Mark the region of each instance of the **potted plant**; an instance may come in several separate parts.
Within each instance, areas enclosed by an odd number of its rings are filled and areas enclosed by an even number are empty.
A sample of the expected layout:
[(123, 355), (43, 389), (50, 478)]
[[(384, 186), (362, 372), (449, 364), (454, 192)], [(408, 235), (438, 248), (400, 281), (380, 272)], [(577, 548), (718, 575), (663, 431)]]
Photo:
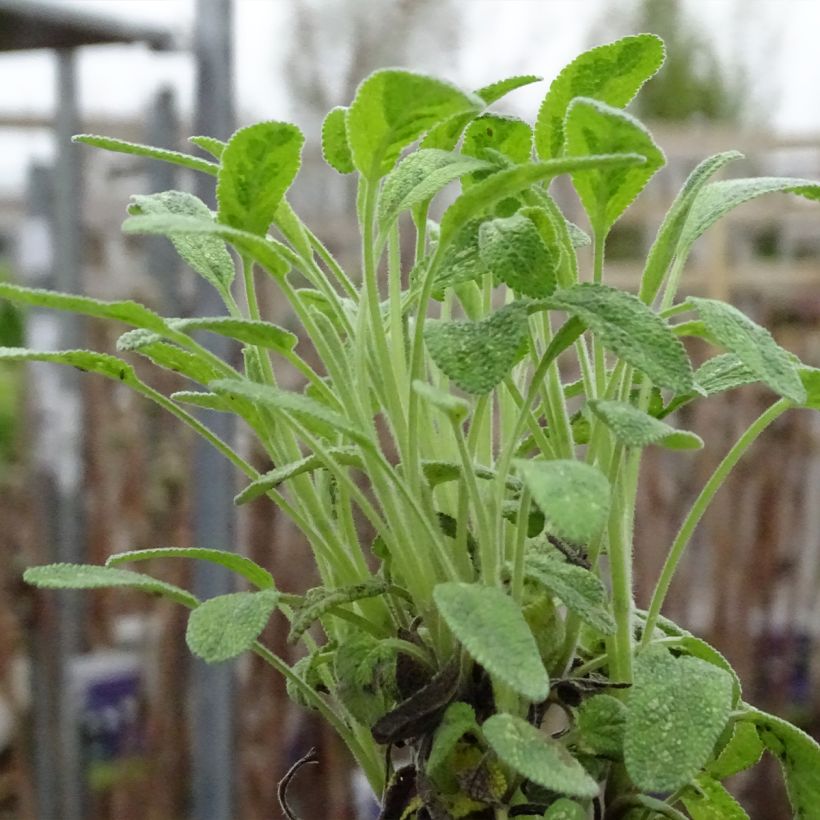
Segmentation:
[[(647, 128), (622, 109), (664, 61), (663, 43), (653, 35), (637, 35), (590, 50), (571, 62), (551, 84), (534, 124), (487, 111), (502, 96), (539, 78), (515, 76), (469, 94), (437, 79), (402, 70), (379, 70), (362, 82), (349, 108), (333, 108), (321, 129), (324, 157), (337, 172), (358, 174), (356, 210), (362, 232), (361, 276), (348, 274), (290, 206), (286, 194), (298, 170), (303, 136), (291, 123), (265, 122), (241, 129), (228, 142), (192, 137), (211, 160), (85, 134), (77, 142), (172, 162), (216, 177), (217, 213), (190, 194), (172, 191), (133, 197), (124, 231), (168, 236), (184, 260), (215, 287), (225, 303), (224, 316), (167, 319), (134, 302), (108, 302), (0, 283), (0, 297), (131, 324), (117, 346), (188, 377), (197, 388), (164, 396), (142, 382), (125, 358), (91, 351), (44, 352), (3, 348), (0, 359), (61, 362), (119, 380), (169, 411), (213, 444), (249, 479), (236, 503), (266, 495), (306, 534), (323, 585), (307, 590), (280, 590), (268, 571), (240, 555), (206, 549), (145, 549), (111, 556), (105, 566), (48, 565), (27, 570), (26, 581), (47, 588), (131, 587), (167, 597), (190, 609), (186, 639), (193, 652), (212, 663), (254, 651), (285, 676), (291, 698), (318, 713), (339, 733), (378, 796), (384, 818), (731, 818), (747, 816), (721, 783), (769, 752), (780, 760), (796, 817), (820, 818), (820, 747), (798, 728), (743, 702), (738, 677), (718, 651), (660, 614), (672, 577), (695, 527), (729, 472), (767, 426), (790, 408), (820, 408), (820, 373), (778, 346), (768, 332), (727, 303), (677, 294), (692, 243), (733, 206), (775, 190), (820, 199), (820, 183), (784, 178), (711, 180), (737, 153), (712, 155), (694, 169), (666, 215), (649, 252), (637, 296), (606, 284), (605, 250), (608, 231), (665, 161)], [(636, 609), (631, 584), (633, 516), (643, 447), (698, 450), (701, 438), (665, 420), (680, 406), (755, 381), (774, 392), (772, 404), (730, 448), (694, 503), (669, 549), (648, 610)], [(207, 600), (121, 565), (168, 556), (201, 559), (229, 567), (248, 589)], [(238, 414), (276, 466), (262, 475), (187, 410), (191, 406)], [(303, 327), (303, 340), (262, 318), (255, 293), (260, 275), (272, 279)], [(305, 656), (291, 667), (257, 639), (276, 609), (284, 615)], [(549, 182), (568, 174), (587, 213), (589, 234), (565, 219), (549, 192)], [(201, 331), (225, 335), (242, 345), (242, 370), (214, 356), (193, 334)], [(724, 350), (694, 371), (683, 343), (688, 337), (703, 337)], [(456, 179), (462, 188), (436, 224), (427, 217), (431, 200)], [(280, 360), (304, 374), (304, 391), (283, 390), (276, 379)], [(591, 243), (592, 271), (580, 271), (576, 249)], [(279, 788), (283, 811), (292, 818), (286, 799), (292, 770)], [(314, 369), (303, 352), (310, 346), (321, 364)]]

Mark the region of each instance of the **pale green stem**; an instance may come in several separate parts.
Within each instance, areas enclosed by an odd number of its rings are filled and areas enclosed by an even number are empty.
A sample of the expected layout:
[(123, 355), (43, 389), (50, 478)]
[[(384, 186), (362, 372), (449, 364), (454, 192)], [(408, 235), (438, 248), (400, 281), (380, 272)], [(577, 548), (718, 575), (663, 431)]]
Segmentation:
[(736, 464), (763, 431), (782, 414), (794, 405), (786, 399), (779, 399), (754, 421), (733, 446), (718, 466), (703, 488), (682, 524), (670, 549), (656, 585), (648, 611), (641, 645), (643, 649), (650, 641), (661, 609), (682, 556), (695, 529), (711, 503), (714, 497)]

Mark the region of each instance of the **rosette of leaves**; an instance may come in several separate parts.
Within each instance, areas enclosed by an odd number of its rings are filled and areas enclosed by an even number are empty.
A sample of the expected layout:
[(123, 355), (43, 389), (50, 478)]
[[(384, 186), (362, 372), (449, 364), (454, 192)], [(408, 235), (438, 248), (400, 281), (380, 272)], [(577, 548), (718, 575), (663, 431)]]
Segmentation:
[[(382, 803), (382, 818), (586, 818), (591, 816), (746, 817), (721, 782), (771, 753), (782, 766), (796, 818), (814, 819), (820, 799), (820, 748), (799, 729), (742, 703), (738, 680), (719, 652), (659, 615), (675, 570), (695, 528), (730, 471), (769, 424), (793, 407), (820, 408), (820, 371), (801, 364), (750, 318), (722, 301), (677, 297), (689, 250), (719, 217), (752, 198), (776, 191), (818, 200), (820, 184), (802, 179), (712, 179), (737, 153), (711, 156), (693, 170), (660, 226), (636, 296), (607, 284), (605, 252), (609, 231), (665, 161), (648, 129), (622, 109), (663, 64), (663, 44), (652, 35), (635, 35), (592, 49), (572, 61), (549, 86), (534, 125), (489, 110), (501, 97), (539, 78), (513, 77), (471, 92), (408, 70), (384, 69), (363, 80), (350, 104), (332, 109), (321, 132), (323, 154), (334, 172), (357, 175), (361, 270), (346, 271), (291, 206), (287, 194), (299, 169), (304, 138), (293, 124), (269, 121), (241, 129), (225, 143), (201, 136), (191, 139), (209, 158), (89, 135), (79, 143), (177, 164), (215, 178), (217, 211), (187, 193), (168, 191), (134, 197), (123, 230), (167, 237), (187, 264), (217, 291), (225, 306), (222, 315), (181, 319), (163, 316), (133, 301), (107, 301), (0, 283), (0, 298), (125, 324), (117, 353), (1, 348), (0, 360), (62, 363), (123, 383), (171, 413), (222, 452), (248, 481), (236, 503), (264, 496), (293, 520), (308, 542), (322, 585), (312, 590), (279, 590), (269, 571), (232, 551), (154, 547), (112, 556), (106, 566), (47, 565), (26, 571), (27, 582), (52, 589), (129, 588), (164, 597), (190, 609), (187, 636), (190, 649), (211, 663), (254, 651), (286, 678), (289, 696), (327, 721), (344, 741)], [(703, 441), (667, 420), (674, 408), (756, 381), (774, 394), (772, 403), (734, 444), (701, 491), (672, 543), (647, 612), (637, 612), (632, 595), (632, 529), (641, 455), (645, 447), (666, 447), (692, 460)], [(241, 589), (207, 601), (121, 564), (178, 558), (216, 562), (236, 573)], [(262, 475), (196, 414), (199, 407), (238, 415), (276, 467)], [(583, 230), (567, 221), (550, 192), (551, 180), (568, 174), (589, 219)], [(135, 355), (179, 374), (185, 388), (166, 396), (142, 380), (130, 361)], [(290, 305), (298, 337), (265, 320), (256, 292), (265, 286)], [(270, 621), (288, 624), (290, 641), (302, 645), (301, 660), (291, 665), (268, 648), (263, 636)], [(724, 351), (694, 372), (684, 342), (691, 335), (705, 336)], [(241, 354), (222, 361), (202, 343), (201, 333), (227, 336)], [(287, 390), (279, 374), (283, 366), (302, 375), (305, 389)], [(449, 203), (437, 224), (428, 218), (430, 204), (447, 189)], [(592, 270), (582, 271), (576, 249), (592, 244)], [(293, 818), (286, 796), (297, 766), (279, 788), (284, 814)], [(581, 379), (570, 383), (563, 362), (574, 356)], [(404, 766), (394, 762), (394, 748), (405, 747)]]

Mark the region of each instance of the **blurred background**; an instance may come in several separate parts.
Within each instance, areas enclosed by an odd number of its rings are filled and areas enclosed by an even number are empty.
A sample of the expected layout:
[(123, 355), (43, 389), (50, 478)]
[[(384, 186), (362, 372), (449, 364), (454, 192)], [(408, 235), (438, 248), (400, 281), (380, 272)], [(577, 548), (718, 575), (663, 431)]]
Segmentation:
[[(512, 74), (537, 73), (549, 80), (583, 48), (638, 31), (654, 31), (666, 39), (669, 59), (634, 107), (668, 155), (668, 165), (627, 213), (610, 240), (607, 274), (615, 284), (634, 285), (663, 212), (690, 170), (706, 155), (735, 147), (747, 156), (731, 175), (789, 175), (820, 179), (820, 58), (816, 46), (820, 5), (812, 0), (51, 0), (0, 0), (0, 278), (34, 286), (79, 291), (103, 298), (138, 298), (167, 315), (191, 315), (208, 305), (165, 241), (121, 236), (128, 195), (177, 187), (211, 197), (188, 172), (69, 144), (68, 134), (90, 132), (187, 150), (186, 136), (205, 133), (224, 140), (238, 126), (265, 118), (299, 123), (308, 140), (292, 203), (334, 252), (355, 269), (357, 252), (352, 183), (323, 165), (318, 145), (322, 117), (332, 106), (349, 103), (359, 79), (378, 66), (399, 65), (442, 75), (471, 89)], [(374, 816), (342, 747), (311, 716), (287, 705), (283, 682), (255, 657), (212, 670), (190, 658), (184, 644), (184, 613), (168, 604), (123, 594), (61, 595), (37, 593), (19, 581), (24, 566), (58, 560), (103, 562), (113, 551), (161, 545), (235, 547), (271, 569), (283, 589), (301, 590), (313, 584), (306, 547), (264, 499), (233, 513), (234, 475), (173, 422), (116, 384), (44, 366), (5, 366), (0, 377), (0, 818), (52, 820), (259, 820), (280, 817), (275, 795), (278, 778), (313, 744), (320, 749), (320, 764), (299, 774), (299, 810), (305, 819)], [(820, 416), (798, 411), (784, 416), (746, 458), (699, 529), (666, 612), (715, 644), (740, 671), (747, 700), (792, 720), (820, 738)], [(687, 270), (685, 289), (737, 303), (806, 362), (820, 366), (820, 211), (795, 197), (761, 199), (737, 210), (699, 241)], [(680, 421), (708, 441), (700, 457), (651, 451), (645, 460), (637, 533), (639, 603), (645, 605), (667, 546), (692, 499), (727, 447), (770, 399), (752, 387), (706, 401)], [(112, 351), (119, 327), (0, 306), (0, 345), (85, 346)], [(754, 818), (791, 817), (773, 765), (766, 762), (732, 784)], [(229, 590), (227, 579), (179, 565), (150, 568), (205, 595)], [(547, 83), (516, 91), (504, 110), (533, 119)], [(282, 624), (275, 622), (265, 640), (288, 657)], [(298, 329), (273, 294), (268, 307), (276, 322)], [(584, 221), (567, 186), (557, 190), (573, 219)], [(173, 391), (176, 377), (162, 373), (153, 383)]]

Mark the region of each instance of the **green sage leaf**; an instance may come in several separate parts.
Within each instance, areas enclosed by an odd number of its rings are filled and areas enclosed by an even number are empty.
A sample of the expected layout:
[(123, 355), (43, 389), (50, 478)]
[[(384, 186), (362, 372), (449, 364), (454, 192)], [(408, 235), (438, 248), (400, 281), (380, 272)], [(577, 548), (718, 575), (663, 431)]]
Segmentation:
[(209, 360), (192, 351), (185, 350), (174, 344), (167, 343), (157, 334), (141, 329), (134, 329), (120, 336), (117, 340), (117, 350), (123, 352), (138, 352), (160, 367), (182, 375), (204, 386), (223, 375)]
[(688, 784), (709, 759), (718, 737), (727, 724), (732, 705), (732, 679), (726, 672), (700, 659), (686, 656), (675, 658), (663, 647), (649, 647), (635, 661), (634, 682), (629, 694), (624, 741), (624, 757), (627, 770), (632, 780), (640, 789), (650, 792), (673, 791)]
[(133, 386), (139, 383), (133, 368), (126, 362), (116, 357), (110, 355), (84, 350), (50, 351), (36, 351), (23, 348), (10, 348), (2, 347), (0, 351), (0, 361), (38, 361), (55, 363), (71, 366), (83, 371), (92, 372), (113, 379), (121, 381)]
[(806, 399), (806, 394), (796, 365), (788, 352), (778, 345), (767, 330), (754, 322), (734, 307), (718, 300), (691, 297), (691, 301), (710, 333), (728, 350), (736, 354), (740, 360), (758, 379), (766, 384), (776, 393), (801, 405)]
[(568, 110), (565, 126), (566, 143), (565, 152), (567, 156), (586, 156), (590, 154), (615, 154), (625, 152), (637, 153), (645, 158), (645, 163), (625, 168), (593, 168), (572, 172), (572, 180), (595, 232), (604, 236), (666, 160), (664, 155), (654, 142), (649, 132), (637, 119), (626, 113), (593, 99), (580, 97), (573, 100)]
[(468, 402), (434, 386), (418, 380), (413, 380), (412, 389), (428, 402), (446, 415), (457, 424), (463, 422), (469, 414), (470, 406)]
[(23, 581), (39, 588), (58, 589), (82, 589), (127, 588), (167, 598), (188, 608), (195, 608), (199, 603), (195, 597), (181, 588), (139, 573), (104, 566), (59, 563), (29, 568), (24, 572)]
[(606, 476), (596, 468), (582, 462), (570, 460), (514, 460), (515, 467), (529, 491), (533, 500), (545, 516), (545, 527), (551, 534), (579, 544), (587, 544), (600, 534), (606, 524), (610, 506), (610, 487)]
[(424, 75), (396, 69), (385, 69), (374, 72), (362, 82), (347, 113), (347, 135), (354, 165), (365, 178), (372, 180), (378, 179), (390, 171), (402, 150), (433, 126), (457, 114), (478, 111), (482, 106), (482, 101), (473, 95), (466, 94), (450, 84)]
[(734, 724), (731, 737), (716, 759), (708, 764), (706, 772), (716, 780), (723, 780), (756, 765), (760, 759), (765, 747), (763, 742), (754, 723), (745, 721), (738, 721)]
[(439, 612), (447, 625), (472, 658), (490, 674), (530, 701), (539, 702), (545, 699), (549, 691), (549, 677), (539, 657), (536, 642), (517, 604), (499, 588), (453, 582), (436, 585), (433, 596)]
[(483, 100), (485, 104), (489, 106), (513, 91), (531, 84), (542, 81), (542, 77), (535, 75), (516, 75), (493, 83), (476, 90), (475, 94)]
[(684, 450), (699, 449), (704, 446), (703, 440), (696, 434), (686, 431), (677, 430), (627, 402), (603, 400), (591, 400), (587, 403), (591, 411), (611, 430), (618, 441), (628, 447), (643, 447), (656, 443), (673, 450)]
[(632, 294), (600, 284), (584, 283), (554, 292), (549, 301), (552, 307), (565, 310), (582, 320), (599, 338), (604, 346), (631, 365), (646, 374), (656, 386), (669, 388), (678, 393), (685, 393), (694, 387), (692, 368), (682, 344), (675, 336), (668, 324)]
[(567, 110), (572, 100), (580, 96), (593, 98), (612, 106), (623, 107), (627, 105), (643, 84), (657, 72), (664, 60), (664, 46), (660, 38), (651, 34), (641, 34), (623, 38), (614, 42), (594, 48), (580, 55), (564, 68), (552, 83), (539, 111), (535, 128), (536, 153), (543, 159), (560, 156), (564, 143), (564, 123)]
[(186, 642), (191, 652), (209, 663), (218, 663), (232, 659), (250, 649), (264, 629), (278, 604), (280, 594), (271, 588), (256, 592), (239, 592), (214, 597), (204, 602), (190, 613), (186, 633)]
[(325, 161), (338, 172), (342, 174), (348, 174), (355, 171), (347, 135), (346, 117), (348, 109), (342, 106), (338, 106), (330, 110), (323, 121), (322, 130), (322, 151)]
[(237, 340), (245, 344), (263, 347), (282, 352), (289, 352), (294, 348), (298, 340), (296, 335), (267, 321), (227, 317), (194, 317), (190, 318), (167, 320), (170, 326), (187, 334), (199, 330), (203, 330)]
[(227, 144), (226, 142), (209, 136), (193, 136), (188, 138), (188, 141), (210, 154), (216, 159), (219, 160)]
[(449, 287), (455, 287), (461, 284), (478, 280), (486, 273), (481, 257), (479, 245), (479, 232), (482, 223), (482, 219), (473, 219), (466, 223), (455, 235), (449, 243), (438, 266), (434, 275), (434, 286), (433, 297), (440, 300), (444, 297), (444, 290)]
[(527, 336), (527, 308), (523, 303), (510, 303), (479, 322), (430, 320), (425, 324), (424, 337), (430, 356), (443, 373), (462, 389), (472, 394), (486, 394), (502, 381), (523, 354)]
[(577, 803), (566, 798), (560, 798), (552, 803), (544, 814), (544, 820), (587, 820), (588, 816), (587, 810)]
[(182, 548), (166, 547), (127, 551), (111, 555), (107, 558), (105, 566), (113, 568), (124, 563), (169, 558), (180, 558), (201, 560), (221, 566), (243, 577), (259, 589), (271, 589), (275, 587), (274, 579), (269, 572), (248, 558), (233, 552), (206, 548)]
[(442, 717), (441, 722), (435, 732), (426, 765), (426, 771), (431, 777), (435, 777), (437, 773), (443, 769), (461, 737), (468, 733), (480, 733), (473, 707), (466, 703), (457, 701), (448, 706)]
[(334, 654), (334, 668), (337, 681), (336, 693), (354, 718), (366, 726), (371, 726), (388, 711), (397, 694), (395, 682), (396, 649), (365, 633), (355, 632), (341, 643)]
[(694, 781), (692, 785), (683, 791), (681, 798), (683, 803), (693, 820), (749, 820), (749, 816), (726, 789), (716, 780), (702, 773)]
[(713, 357), (705, 362), (695, 373), (695, 383), (709, 396), (745, 385), (757, 382), (758, 378), (743, 362), (736, 353), (727, 353)]
[(562, 744), (550, 738), (523, 719), (513, 715), (503, 713), (494, 715), (486, 720), (482, 726), (482, 731), (488, 743), (501, 761), (534, 783), (557, 793), (587, 799), (597, 796), (599, 786)]
[(183, 390), (172, 393), (169, 397), (175, 401), (219, 412), (232, 412), (224, 398), (209, 392)]
[(238, 130), (230, 139), (222, 154), (216, 193), (218, 205), (217, 218), (219, 222), (252, 234), (264, 236), (273, 220), (280, 202), (296, 176), (301, 163), (301, 153), (304, 137), (296, 126), (288, 123), (268, 121), (255, 124)]
[[(487, 148), (496, 151), (516, 164), (530, 162), (532, 153), (532, 130), (529, 124), (524, 121), (514, 117), (496, 114), (482, 114), (471, 122), (465, 132), (462, 147), (462, 153), (468, 156), (488, 159)], [(462, 182), (464, 189), (486, 177), (491, 171), (480, 171), (465, 178)]]
[(580, 733), (582, 746), (588, 753), (605, 757), (614, 760), (619, 760), (623, 753), (623, 742), (627, 710), (623, 702), (614, 696), (604, 693), (584, 699), (578, 710), (576, 726)]

